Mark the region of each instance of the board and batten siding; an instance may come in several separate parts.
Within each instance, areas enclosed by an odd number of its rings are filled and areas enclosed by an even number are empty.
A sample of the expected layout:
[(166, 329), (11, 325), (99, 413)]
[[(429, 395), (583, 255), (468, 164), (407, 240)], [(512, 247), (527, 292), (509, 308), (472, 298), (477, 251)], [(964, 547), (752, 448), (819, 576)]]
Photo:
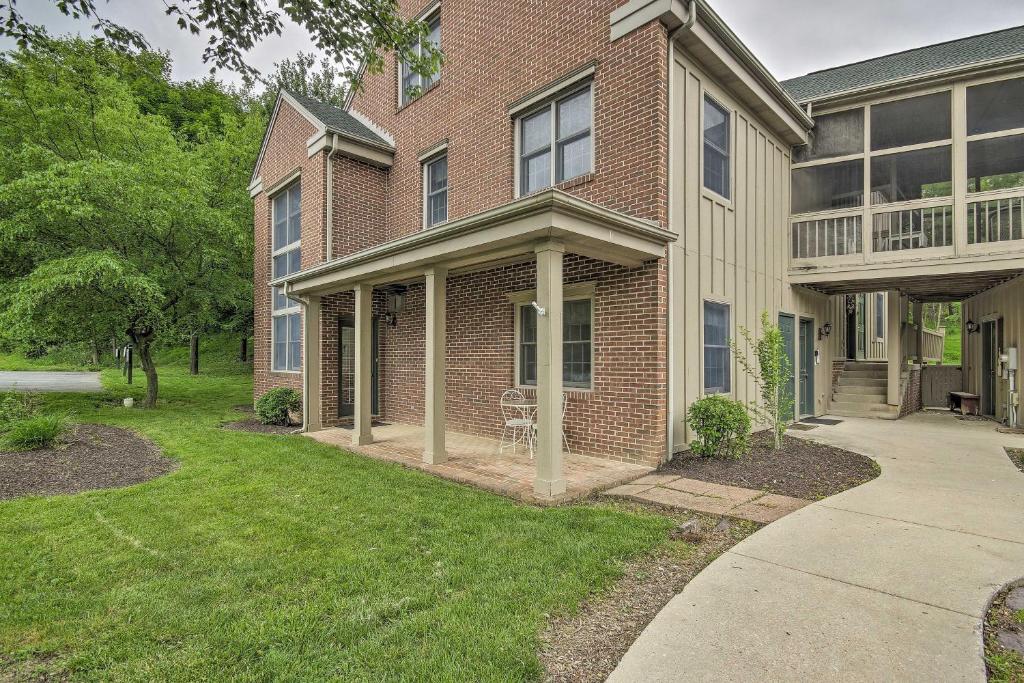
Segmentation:
[[(1019, 354), (1024, 353), (1024, 275), (987, 291), (963, 301), (962, 320), (966, 323), (969, 319), (979, 324), (985, 321), (1003, 319), (1002, 350), (1016, 346)], [(962, 362), (965, 391), (981, 395), (982, 389), (982, 332), (978, 332), (968, 335), (965, 329), (962, 340)], [(1006, 418), (1007, 382), (997, 376), (995, 403), (997, 420)], [(1018, 379), (1024, 376), (1018, 369)]]
[[(670, 94), (670, 228), (680, 236), (670, 249), (672, 299), (670, 311), (672, 452), (682, 451), (693, 436), (684, 422), (689, 405), (703, 395), (703, 301), (708, 300), (729, 304), (733, 339), (739, 339), (740, 326), (759, 333), (761, 312), (767, 310), (775, 323), (780, 312), (814, 320), (815, 332), (828, 320), (835, 326), (828, 296), (788, 284), (790, 183), (790, 149), (730, 95), (728, 89), (711, 80), (684, 51), (673, 48)], [(702, 111), (705, 91), (731, 112), (731, 198), (727, 200), (704, 189), (702, 177)], [(821, 356), (815, 370), (815, 414), (826, 413), (831, 392), (832, 345), (818, 340), (815, 333), (815, 345)], [(734, 356), (732, 360), (732, 397), (745, 402), (756, 400), (754, 381), (744, 375)]]

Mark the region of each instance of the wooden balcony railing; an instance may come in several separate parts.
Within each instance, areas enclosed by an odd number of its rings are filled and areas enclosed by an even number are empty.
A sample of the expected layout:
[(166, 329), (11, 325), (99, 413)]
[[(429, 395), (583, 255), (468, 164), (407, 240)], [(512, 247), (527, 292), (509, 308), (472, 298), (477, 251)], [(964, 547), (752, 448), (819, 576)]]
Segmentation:
[(967, 210), (967, 236), (969, 244), (975, 244), (1024, 239), (1024, 230), (1022, 226), (1024, 210), (1024, 197), (1003, 197), (992, 199), (985, 199), (968, 203)]
[(907, 209), (873, 214), (873, 251), (878, 252), (900, 251), (914, 249), (952, 246), (954, 233), (953, 209), (951, 205)]

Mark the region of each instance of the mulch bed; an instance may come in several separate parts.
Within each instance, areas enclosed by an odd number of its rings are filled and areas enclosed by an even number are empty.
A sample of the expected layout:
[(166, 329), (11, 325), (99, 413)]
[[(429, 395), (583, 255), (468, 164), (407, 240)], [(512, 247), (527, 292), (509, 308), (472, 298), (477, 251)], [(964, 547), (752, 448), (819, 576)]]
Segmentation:
[(265, 425), (255, 418), (246, 419), (222, 424), (223, 428), (232, 430), (256, 433), (287, 435), (296, 434), (301, 432), (301, 426)]
[(1017, 467), (1020, 471), (1024, 472), (1024, 449), (1006, 447), (1005, 449), (1009, 458)]
[(131, 431), (106, 425), (84, 424), (75, 426), (65, 442), (56, 448), (27, 451), (0, 452), (0, 501), (31, 495), (69, 494), (92, 490), (123, 487), (144, 482), (175, 470), (177, 462), (162, 455), (156, 445)]
[(782, 449), (778, 451), (771, 449), (771, 433), (764, 431), (751, 436), (752, 451), (741, 459), (704, 458), (688, 453), (677, 454), (672, 461), (661, 466), (657, 471), (709, 482), (767, 491), (772, 493), (810, 500), (820, 499), (859, 485), (876, 477), (880, 471), (876, 463), (868, 457), (812, 441), (785, 436)]
[(994, 599), (986, 616), (984, 627), (985, 661), (989, 681), (1024, 682), (1024, 594), (1020, 588), (1024, 583), (1024, 579), (1012, 583), (1003, 589)]
[(608, 590), (584, 602), (578, 613), (553, 619), (543, 634), (540, 658), (545, 671), (545, 680), (563, 683), (597, 683), (605, 681), (642, 631), (665, 605), (702, 569), (716, 557), (757, 529), (759, 525), (749, 522), (726, 520), (653, 505), (623, 502), (616, 505), (625, 509), (644, 510), (672, 517), (681, 522), (697, 519), (702, 530), (698, 533), (673, 534), (674, 540), (652, 554), (627, 565), (623, 577)]

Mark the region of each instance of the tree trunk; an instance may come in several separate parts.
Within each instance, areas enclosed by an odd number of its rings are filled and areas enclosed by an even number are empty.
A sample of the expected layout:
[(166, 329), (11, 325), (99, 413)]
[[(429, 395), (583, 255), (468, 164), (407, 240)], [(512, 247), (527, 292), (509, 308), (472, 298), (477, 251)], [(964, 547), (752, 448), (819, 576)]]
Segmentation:
[(193, 333), (190, 337), (190, 374), (195, 375), (199, 374), (199, 334)]
[(95, 365), (99, 365), (100, 359), (100, 350), (98, 342), (94, 341), (92, 345), (91, 358), (91, 364), (95, 366)]
[(130, 331), (129, 335), (133, 342), (133, 349), (138, 352), (140, 363), (147, 380), (147, 389), (143, 407), (150, 408), (155, 407), (158, 395), (158, 380), (157, 371), (152, 356), (152, 345), (155, 335), (151, 329), (141, 333)]
[(240, 351), (239, 358), (242, 362), (246, 362), (248, 359), (248, 353), (247, 336), (243, 335), (240, 340)]

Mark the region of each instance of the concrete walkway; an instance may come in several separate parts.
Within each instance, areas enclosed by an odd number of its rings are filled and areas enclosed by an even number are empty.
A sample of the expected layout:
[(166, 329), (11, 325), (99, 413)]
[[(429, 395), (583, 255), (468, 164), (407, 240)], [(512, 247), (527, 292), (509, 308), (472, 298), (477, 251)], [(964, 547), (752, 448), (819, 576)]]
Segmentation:
[(31, 392), (98, 392), (102, 391), (99, 372), (29, 371), (0, 371), (0, 392), (8, 391)]
[(985, 681), (980, 626), (990, 598), (1005, 583), (1024, 576), (1024, 475), (1008, 460), (1002, 445), (1024, 446), (1024, 437), (996, 433), (994, 423), (955, 420), (951, 415), (919, 414), (897, 422), (846, 417), (841, 425), (822, 427), (802, 436), (871, 455), (881, 464), (882, 475), (874, 481), (800, 509), (760, 530), (716, 559), (661, 611), (627, 653), (609, 681)]

